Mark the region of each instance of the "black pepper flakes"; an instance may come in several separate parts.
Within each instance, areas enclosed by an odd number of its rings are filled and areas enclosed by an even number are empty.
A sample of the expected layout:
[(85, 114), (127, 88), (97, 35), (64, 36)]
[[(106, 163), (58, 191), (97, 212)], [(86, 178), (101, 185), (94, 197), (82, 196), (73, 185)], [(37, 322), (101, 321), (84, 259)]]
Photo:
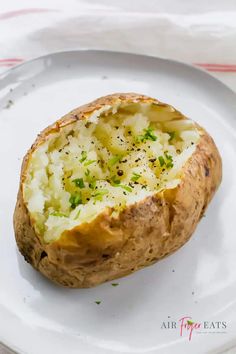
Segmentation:
[(8, 101), (5, 107), (3, 108), (8, 109), (14, 104), (12, 103), (14, 103), (11, 99), (9, 100)]
[(118, 170), (117, 173), (118, 176), (123, 176), (123, 170)]

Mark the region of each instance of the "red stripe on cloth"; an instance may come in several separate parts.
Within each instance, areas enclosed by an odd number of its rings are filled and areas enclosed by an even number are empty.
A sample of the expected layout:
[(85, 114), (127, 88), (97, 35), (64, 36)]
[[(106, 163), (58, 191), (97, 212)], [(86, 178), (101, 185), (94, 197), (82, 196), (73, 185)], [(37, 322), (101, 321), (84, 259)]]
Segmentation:
[(6, 59), (0, 59), (0, 63), (14, 63), (23, 62), (24, 60), (20, 58), (8, 58)]
[(195, 65), (197, 65), (207, 67), (217, 67), (221, 68), (230, 67), (236, 67), (236, 64), (226, 64), (210, 63), (195, 63)]
[(0, 63), (0, 67), (13, 67), (17, 65), (17, 64), (10, 63), (6, 63), (4, 64)]
[(37, 13), (52, 12), (57, 11), (59, 10), (52, 9), (34, 8), (27, 8), (29, 9), (24, 9), (8, 12), (0, 14), (0, 20), (4, 20), (15, 17), (30, 14)]
[[(194, 63), (194, 65), (201, 67), (207, 70), (208, 71), (213, 72), (232, 73), (236, 73), (236, 64), (224, 64), (206, 63)], [(14, 66), (25, 61), (21, 58), (6, 58), (4, 59), (0, 59), (0, 66), (5, 66), (7, 67)]]
[(224, 64), (206, 63), (196, 63), (194, 64), (205, 69), (208, 71), (215, 72), (236, 72), (236, 65), (232, 64)]
[(215, 68), (205, 68), (207, 71), (212, 72), (216, 72), (231, 73), (236, 73), (236, 67), (235, 69), (233, 68), (217, 68), (219, 69)]

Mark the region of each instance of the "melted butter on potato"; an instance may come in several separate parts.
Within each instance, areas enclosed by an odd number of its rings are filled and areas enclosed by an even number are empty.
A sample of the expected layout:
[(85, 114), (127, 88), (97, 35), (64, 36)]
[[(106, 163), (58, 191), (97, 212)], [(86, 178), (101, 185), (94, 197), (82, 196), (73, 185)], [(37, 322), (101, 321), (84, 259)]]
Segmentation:
[(181, 169), (194, 152), (200, 137), (199, 132), (192, 121), (184, 117), (172, 107), (164, 104), (142, 103), (125, 104), (120, 103), (113, 107), (107, 105), (95, 111), (86, 119), (77, 121), (60, 128), (59, 132), (52, 132), (47, 140), (40, 145), (33, 153), (29, 162), (27, 173), (23, 186), (24, 199), (35, 223), (35, 228), (44, 238), (47, 243), (58, 239), (63, 232), (83, 223), (91, 221), (100, 213), (107, 208), (112, 208), (114, 218), (128, 205), (132, 204), (162, 190), (175, 188), (181, 182)]

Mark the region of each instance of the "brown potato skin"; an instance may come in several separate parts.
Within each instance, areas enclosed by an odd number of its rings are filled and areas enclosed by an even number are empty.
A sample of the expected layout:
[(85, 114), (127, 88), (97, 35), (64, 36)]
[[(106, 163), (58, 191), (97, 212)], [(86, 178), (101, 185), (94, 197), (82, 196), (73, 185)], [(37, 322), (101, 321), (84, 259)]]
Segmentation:
[(126, 275), (151, 264), (175, 251), (186, 243), (194, 231), (198, 223), (219, 185), (222, 177), (222, 163), (219, 153), (213, 140), (203, 128), (197, 126), (201, 136), (195, 152), (185, 165), (181, 182), (175, 189), (163, 191), (130, 206), (121, 212), (118, 218), (111, 217), (112, 210), (108, 209), (91, 222), (82, 224), (69, 231), (65, 231), (57, 241), (47, 244), (37, 235), (31, 222), (29, 213), (23, 199), (22, 187), (27, 171), (28, 163), (33, 152), (40, 144), (48, 138), (49, 134), (79, 119), (85, 119), (94, 111), (107, 104), (113, 105), (121, 101), (125, 103), (134, 102), (144, 102), (165, 105), (154, 99), (138, 94), (129, 93), (127, 94), (116, 94), (103, 97), (87, 105), (78, 108), (71, 112), (43, 131), (38, 137), (26, 155), (23, 161), (18, 195), (14, 215), (14, 228), (17, 245), (25, 260), (51, 280), (63, 286), (74, 288), (87, 288)]

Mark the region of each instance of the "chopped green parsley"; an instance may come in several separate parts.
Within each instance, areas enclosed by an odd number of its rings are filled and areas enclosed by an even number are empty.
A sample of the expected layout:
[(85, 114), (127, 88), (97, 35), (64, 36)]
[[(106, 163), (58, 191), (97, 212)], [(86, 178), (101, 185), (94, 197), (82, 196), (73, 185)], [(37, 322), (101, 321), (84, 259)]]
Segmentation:
[(84, 183), (83, 178), (79, 178), (75, 179), (71, 182), (74, 182), (77, 187), (81, 188), (85, 188), (85, 184)]
[(106, 195), (110, 192), (106, 189), (100, 189), (100, 190), (96, 192), (93, 196), (95, 200), (102, 201), (104, 195)]
[(132, 188), (128, 186), (124, 185), (119, 184), (121, 185), (118, 186), (122, 188), (128, 192), (132, 192)]
[(117, 177), (114, 175), (111, 179), (112, 184), (113, 186), (117, 186), (122, 182), (118, 179), (117, 178)]
[(66, 215), (60, 212), (55, 211), (49, 214), (52, 216), (61, 217), (68, 217)]
[(87, 170), (86, 168), (85, 175), (87, 178), (90, 174), (90, 170), (88, 169)]
[(85, 165), (83, 166), (87, 166), (90, 165), (95, 162), (97, 161), (95, 160), (89, 160), (83, 164)]
[(87, 158), (87, 152), (86, 151), (82, 151), (81, 155), (81, 159), (79, 160), (81, 163), (85, 161)]
[(137, 140), (143, 142), (147, 140), (155, 141), (157, 140), (157, 136), (154, 134), (153, 129), (149, 127), (150, 128), (144, 129), (144, 133), (143, 135), (139, 135), (137, 138)]
[(82, 198), (81, 193), (77, 193), (79, 194), (75, 194), (71, 195), (71, 196), (69, 200), (70, 204), (71, 204), (71, 208), (74, 209), (80, 204), (82, 204)]
[(141, 177), (141, 175), (134, 172), (133, 171), (133, 176), (131, 178), (132, 181), (135, 182)]
[(81, 210), (79, 210), (74, 218), (75, 219), (77, 219), (79, 216), (81, 212)]
[(175, 131), (171, 131), (173, 132), (168, 132), (169, 136), (170, 136), (169, 141), (173, 140), (175, 137)]
[(158, 159), (161, 167), (165, 164), (165, 160), (164, 160), (163, 156), (159, 156)]
[(116, 163), (121, 162), (119, 161), (123, 158), (122, 157), (121, 155), (116, 155), (114, 156), (110, 159), (108, 161), (108, 165), (111, 166), (115, 165)]

